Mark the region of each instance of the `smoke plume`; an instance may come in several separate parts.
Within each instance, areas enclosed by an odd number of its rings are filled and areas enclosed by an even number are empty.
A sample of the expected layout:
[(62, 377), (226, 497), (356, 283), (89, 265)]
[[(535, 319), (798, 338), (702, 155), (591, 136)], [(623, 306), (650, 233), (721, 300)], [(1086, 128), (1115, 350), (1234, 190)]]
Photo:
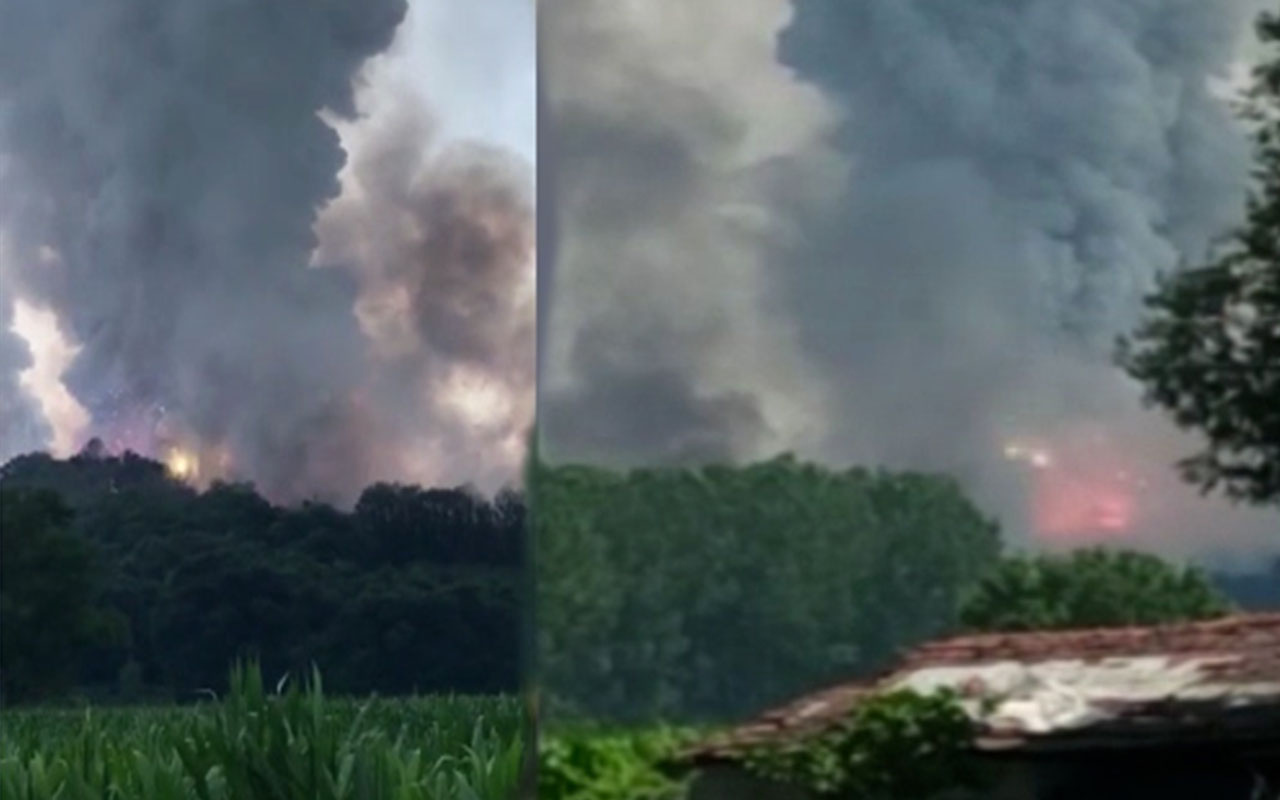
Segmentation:
[(1174, 478), (1169, 465), (1191, 448), (1158, 414), (1140, 409), (1137, 392), (1108, 360), (1113, 339), (1132, 325), (1156, 274), (1205, 257), (1212, 240), (1240, 219), (1249, 164), (1243, 130), (1209, 83), (1229, 74), (1257, 2), (986, 0), (950, 4), (915, 0), (797, 0), (754, 3), (752, 15), (711, 4), (558, 4), (547, 11), (548, 90), (560, 219), (547, 369), (564, 388), (543, 398), (548, 453), (556, 457), (631, 462), (680, 459), (679, 443), (698, 442), (697, 456), (754, 458), (787, 448), (824, 461), (947, 470), (958, 475), (1015, 536), (1029, 528), (1027, 472), (1002, 458), (1003, 442), (1034, 436), (1064, 448), (1088, 440), (1140, 470), (1145, 514), (1124, 534), (1136, 542), (1180, 553), (1246, 551), (1274, 538), (1276, 519), (1204, 500)]
[(363, 289), (356, 312), (373, 346), (378, 370), (376, 389), (367, 395), (379, 418), (391, 421), (394, 438), (415, 442), (413, 457), (447, 465), (448, 474), (464, 473), (486, 487), (509, 481), (521, 458), (533, 412), (535, 392), (534, 221), (528, 166), (506, 151), (477, 144), (437, 143), (430, 117), (414, 106), (397, 105), (378, 129), (368, 131), (360, 157), (352, 163), (347, 183), (351, 190), (327, 209), (319, 227), (321, 246), (316, 259), (353, 269)]
[[(519, 350), (494, 341), (494, 326), (518, 326), (533, 312), (501, 300), (520, 287), (513, 252), (532, 212), (504, 182), (518, 173), (493, 153), (443, 155), (426, 177), (359, 172), (359, 198), (347, 198), (339, 178), (347, 159), (336, 126), (358, 126), (359, 85), (368, 61), (388, 48), (407, 10), (406, 0), (273, 0), (222, 4), (206, 0), (0, 1), (0, 148), (6, 163), (0, 225), (11, 237), (14, 292), (54, 312), (82, 351), (64, 381), (92, 415), (95, 431), (146, 451), (170, 442), (229, 455), (235, 472), (281, 500), (313, 495), (341, 501), (372, 479), (458, 478), (452, 463), (466, 431), (426, 432), (444, 417), (433, 410), (461, 387), (519, 362)], [(384, 357), (385, 343), (357, 312), (405, 294), (417, 337), (397, 358)], [(420, 131), (401, 127), (384, 135), (401, 139), (380, 149), (412, 160)], [(320, 212), (327, 214), (325, 250), (355, 261), (312, 264)], [(477, 453), (478, 481), (492, 484), (502, 470)], [(380, 213), (395, 214), (400, 226), (390, 230), (373, 219)], [(520, 382), (519, 369), (504, 374), (503, 391)], [(8, 402), (12, 368), (0, 375)], [(4, 450), (18, 450), (6, 428)], [(492, 411), (517, 419), (523, 409)]]
[(796, 82), (773, 58), (774, 38), (789, 18), (786, 1), (761, 2), (747, 15), (731, 0), (691, 4), (562, 2), (546, 7), (540, 17), (540, 73), (546, 94), (541, 116), (540, 171), (554, 176), (555, 229), (544, 235), (543, 247), (556, 250), (551, 292), (539, 419), (550, 457), (621, 461), (687, 461), (746, 456), (763, 448), (795, 447), (823, 405), (819, 383), (797, 351), (788, 320), (763, 313), (770, 297), (771, 243), (793, 234), (802, 205), (789, 209), (774, 200), (783, 191), (815, 205), (833, 195), (832, 171), (841, 169), (820, 142), (834, 118), (817, 92)]

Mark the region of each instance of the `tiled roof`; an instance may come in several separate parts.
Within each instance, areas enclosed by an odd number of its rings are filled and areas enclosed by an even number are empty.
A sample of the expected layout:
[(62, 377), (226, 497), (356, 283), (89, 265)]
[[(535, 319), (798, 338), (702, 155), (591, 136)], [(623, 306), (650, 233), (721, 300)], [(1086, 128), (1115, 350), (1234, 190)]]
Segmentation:
[(843, 719), (867, 695), (901, 688), (925, 691), (945, 687), (959, 692), (980, 731), (975, 747), (987, 751), (1054, 746), (1133, 745), (1171, 739), (1274, 737), (1280, 744), (1280, 614), (1237, 615), (1213, 621), (1160, 626), (966, 636), (929, 643), (910, 652), (894, 669), (876, 679), (837, 686), (805, 696), (712, 739), (690, 752), (687, 760), (698, 762), (730, 759), (745, 746), (801, 738)]
[(1095, 660), (1109, 657), (1215, 655), (1234, 656), (1234, 666), (1224, 670), (1221, 677), (1242, 680), (1256, 678), (1280, 681), (1280, 613), (1236, 615), (1209, 621), (1158, 626), (1003, 634), (988, 634), (947, 639), (923, 645), (910, 653), (896, 672), (926, 666), (957, 665), (1002, 661), (1039, 662), (1061, 659)]

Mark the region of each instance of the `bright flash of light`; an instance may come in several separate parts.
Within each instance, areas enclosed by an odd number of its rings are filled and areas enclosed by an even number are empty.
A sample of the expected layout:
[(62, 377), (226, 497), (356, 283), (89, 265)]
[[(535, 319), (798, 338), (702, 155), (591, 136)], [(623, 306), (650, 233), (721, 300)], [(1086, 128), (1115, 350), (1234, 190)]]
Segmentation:
[(26, 342), (32, 354), (32, 365), (21, 373), (19, 379), (22, 387), (35, 399), (53, 432), (52, 451), (54, 455), (65, 457), (73, 453), (90, 421), (88, 412), (67, 389), (62, 380), (62, 375), (75, 359), (80, 349), (63, 336), (56, 315), (51, 311), (33, 306), (21, 299), (15, 299), (12, 331)]
[(172, 448), (166, 459), (166, 465), (171, 475), (183, 481), (193, 479), (198, 473), (198, 459), (192, 452), (179, 448)]
[(1012, 441), (1004, 446), (1003, 453), (1006, 460), (1026, 463), (1037, 469), (1046, 469), (1053, 465), (1054, 460), (1050, 451), (1044, 448), (1026, 445)]
[(464, 369), (455, 369), (445, 389), (443, 400), (469, 425), (482, 428), (500, 428), (509, 421), (513, 413), (511, 400), (502, 386), (484, 376)]

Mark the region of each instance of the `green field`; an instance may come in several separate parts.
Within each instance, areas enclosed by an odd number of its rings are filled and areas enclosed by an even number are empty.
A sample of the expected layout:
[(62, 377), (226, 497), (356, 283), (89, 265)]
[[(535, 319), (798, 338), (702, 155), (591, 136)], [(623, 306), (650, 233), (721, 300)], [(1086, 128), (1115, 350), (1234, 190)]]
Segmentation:
[(517, 789), (523, 756), (522, 706), (518, 698), (433, 697), (357, 700), (325, 698), (317, 678), (308, 687), (264, 687), (255, 670), (237, 673), (228, 697), (189, 707), (64, 710), (10, 710), (0, 713), (0, 797), (30, 800), (96, 798), (153, 800), (218, 799), (322, 800), (395, 798), (399, 800), (509, 800)]

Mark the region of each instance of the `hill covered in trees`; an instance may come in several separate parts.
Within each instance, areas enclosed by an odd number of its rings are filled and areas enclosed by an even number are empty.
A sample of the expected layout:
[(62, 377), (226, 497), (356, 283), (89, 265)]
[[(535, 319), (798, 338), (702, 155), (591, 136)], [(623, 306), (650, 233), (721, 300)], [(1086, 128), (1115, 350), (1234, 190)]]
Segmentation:
[(267, 677), (320, 665), (329, 690), (340, 693), (488, 692), (515, 691), (520, 685), (525, 506), (521, 494), (506, 491), (489, 500), (465, 489), (436, 489), (380, 484), (368, 487), (350, 512), (315, 502), (288, 509), (271, 504), (247, 484), (217, 484), (201, 492), (171, 477), (164, 465), (130, 453), (116, 457), (89, 450), (66, 461), (39, 454), (20, 456), (0, 468), (0, 571), (0, 679), (6, 701), (53, 699), (74, 690), (92, 697), (190, 699), (205, 689), (223, 690), (229, 664), (236, 658), (257, 657)]

